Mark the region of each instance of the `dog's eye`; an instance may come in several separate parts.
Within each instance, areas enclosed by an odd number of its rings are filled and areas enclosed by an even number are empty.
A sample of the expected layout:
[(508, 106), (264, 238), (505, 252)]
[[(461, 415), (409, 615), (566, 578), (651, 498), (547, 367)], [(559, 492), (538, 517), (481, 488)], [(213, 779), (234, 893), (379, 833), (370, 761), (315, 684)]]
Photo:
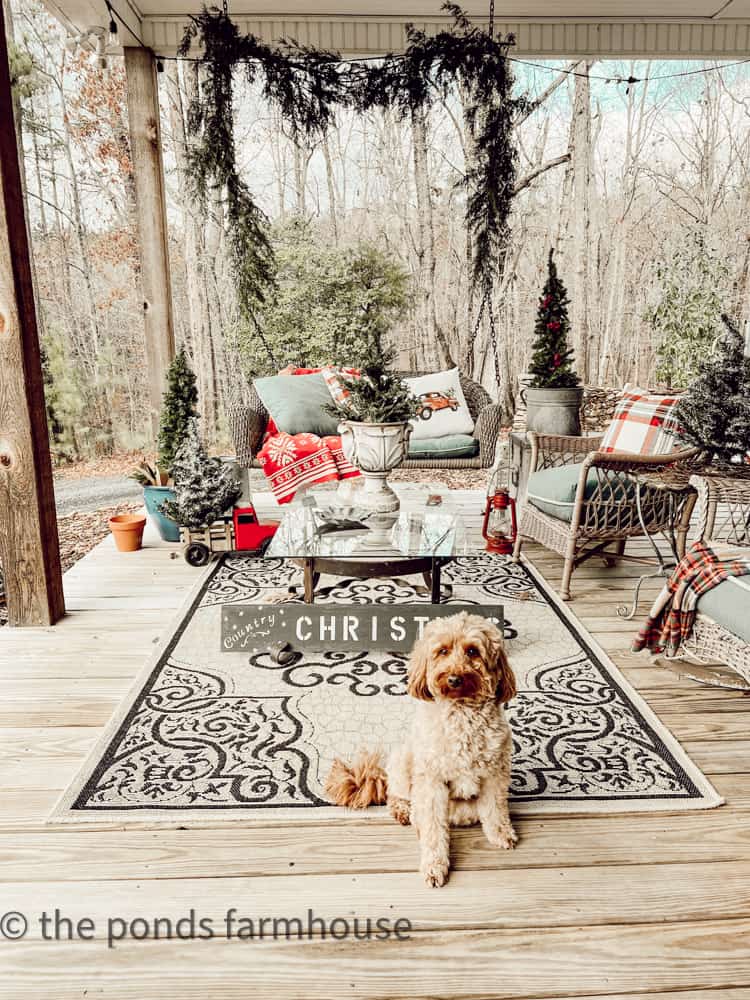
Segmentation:
[(442, 656), (446, 656), (450, 653), (448, 647), (444, 646), (438, 650), (438, 655)]
[(476, 646), (471, 645), (466, 648), (466, 654), (471, 658), (475, 658), (480, 655), (479, 651)]

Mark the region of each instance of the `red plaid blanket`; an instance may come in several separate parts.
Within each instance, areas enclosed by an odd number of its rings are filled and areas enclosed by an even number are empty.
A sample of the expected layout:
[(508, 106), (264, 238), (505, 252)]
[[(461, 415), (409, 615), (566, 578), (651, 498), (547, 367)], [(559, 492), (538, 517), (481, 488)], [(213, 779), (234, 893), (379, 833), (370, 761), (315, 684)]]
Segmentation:
[(646, 623), (640, 630), (632, 648), (636, 652), (647, 649), (653, 653), (664, 653), (668, 656), (675, 656), (681, 645), (691, 634), (695, 618), (698, 598), (730, 577), (750, 574), (750, 558), (721, 558), (701, 540), (693, 544), (675, 569), (653, 605)]
[(360, 475), (359, 470), (346, 459), (342, 449), (340, 436), (329, 436), (321, 438), (311, 433), (289, 434), (277, 431), (274, 426), (273, 433), (267, 433), (257, 458), (278, 503), (283, 504), (292, 500), (296, 492), (305, 486), (349, 478)]

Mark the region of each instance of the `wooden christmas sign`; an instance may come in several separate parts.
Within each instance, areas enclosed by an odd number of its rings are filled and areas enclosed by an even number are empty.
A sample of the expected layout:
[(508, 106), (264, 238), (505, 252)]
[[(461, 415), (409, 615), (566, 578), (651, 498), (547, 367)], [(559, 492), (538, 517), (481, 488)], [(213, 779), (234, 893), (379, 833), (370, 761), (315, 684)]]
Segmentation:
[(224, 607), (222, 614), (221, 647), (224, 652), (255, 653), (280, 643), (295, 649), (356, 650), (400, 652), (408, 653), (429, 622), (435, 618), (453, 616), (463, 610), (486, 617), (502, 628), (504, 610), (498, 605), (481, 605), (459, 606), (427, 604), (379, 605), (344, 604), (336, 605), (290, 604), (278, 605), (236, 605)]

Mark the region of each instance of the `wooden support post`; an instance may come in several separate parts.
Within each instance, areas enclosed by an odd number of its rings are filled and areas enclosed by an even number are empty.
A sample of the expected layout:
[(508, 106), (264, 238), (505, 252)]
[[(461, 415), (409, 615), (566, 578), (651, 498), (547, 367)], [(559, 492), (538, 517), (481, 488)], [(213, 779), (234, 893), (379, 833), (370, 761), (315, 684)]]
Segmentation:
[(156, 434), (166, 371), (175, 353), (175, 349), (165, 196), (158, 95), (155, 61), (151, 51), (138, 47), (126, 47), (124, 51), (127, 82), (127, 96), (131, 152), (135, 189), (137, 223), (140, 247), (140, 262), (152, 431)]
[(65, 613), (43, 380), (24, 205), (16, 136), (3, 11), (0, 4), (0, 562), (3, 570), (10, 625), (52, 625)]

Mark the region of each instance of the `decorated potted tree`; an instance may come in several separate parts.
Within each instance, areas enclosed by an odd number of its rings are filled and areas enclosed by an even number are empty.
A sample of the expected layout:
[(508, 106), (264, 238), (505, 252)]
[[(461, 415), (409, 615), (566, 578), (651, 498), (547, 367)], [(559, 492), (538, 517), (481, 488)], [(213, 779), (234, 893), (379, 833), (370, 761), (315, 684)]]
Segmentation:
[(374, 327), (370, 332), (365, 356), (358, 376), (339, 375), (348, 394), (342, 404), (332, 404), (329, 411), (342, 418), (338, 428), (342, 441), (342, 448), (348, 460), (360, 470), (365, 483), (357, 498), (357, 505), (375, 512), (391, 512), (399, 509), (399, 499), (387, 482), (388, 473), (402, 462), (406, 456), (412, 427), (409, 421), (417, 415), (418, 403), (403, 378), (387, 369), (394, 363), (394, 352), (384, 347), (381, 331)]
[(197, 416), (196, 404), (198, 396), (195, 375), (190, 366), (185, 352), (182, 348), (172, 361), (167, 374), (167, 387), (163, 395), (158, 441), (158, 457), (156, 465), (145, 461), (130, 475), (144, 487), (144, 503), (162, 539), (166, 541), (176, 542), (180, 540), (179, 525), (161, 511), (164, 501), (175, 500), (175, 491), (170, 484), (176, 455), (186, 436), (190, 420)]
[(569, 322), (567, 310), (568, 298), (565, 287), (559, 277), (553, 257), (554, 251), (550, 250), (548, 261), (548, 275), (538, 307), (530, 368), (531, 384), (523, 391), (527, 405), (527, 429), (541, 433), (567, 435), (581, 435), (580, 410), (583, 392), (578, 376), (573, 367), (573, 352), (568, 343)]

